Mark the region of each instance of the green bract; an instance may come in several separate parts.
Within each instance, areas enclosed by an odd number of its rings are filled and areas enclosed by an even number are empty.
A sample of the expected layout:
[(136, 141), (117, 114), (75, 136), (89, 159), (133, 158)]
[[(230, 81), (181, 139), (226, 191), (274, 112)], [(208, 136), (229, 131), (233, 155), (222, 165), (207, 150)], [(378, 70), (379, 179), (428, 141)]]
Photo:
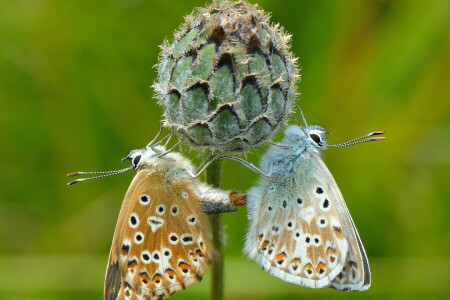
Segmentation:
[(223, 1), (213, 3), (209, 8), (199, 9), (185, 18), (185, 22), (174, 36), (174, 41), (170, 44), (166, 42), (162, 45), (157, 80), (153, 86), (160, 104), (164, 107), (165, 125), (183, 134), (194, 146), (205, 147), (218, 151), (240, 151), (267, 141), (284, 123), (285, 117), (291, 110), (296, 94), (296, 82), (299, 78), (295, 59), (289, 51), (289, 37), (278, 24), (274, 26), (269, 23), (269, 16), (255, 6), (242, 1), (236, 2)]

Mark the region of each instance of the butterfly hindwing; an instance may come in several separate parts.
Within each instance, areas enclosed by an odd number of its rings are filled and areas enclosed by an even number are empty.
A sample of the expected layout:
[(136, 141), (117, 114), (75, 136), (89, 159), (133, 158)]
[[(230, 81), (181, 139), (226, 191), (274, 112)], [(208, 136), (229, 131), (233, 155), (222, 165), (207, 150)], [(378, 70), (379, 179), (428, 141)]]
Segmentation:
[[(329, 285), (342, 270), (347, 263), (347, 258), (350, 248), (350, 253), (361, 266), (362, 259), (359, 249), (354, 249), (348, 245), (357, 245), (358, 237), (339, 190), (331, 175), (320, 157), (312, 151), (306, 151), (293, 167), (281, 172), (274, 172), (268, 179), (263, 178), (255, 189), (250, 190), (248, 197), (249, 218), (251, 222), (246, 241), (245, 251), (249, 257), (257, 262), (269, 273), (286, 281), (310, 287), (317, 288)], [(339, 289), (337, 284), (331, 286)]]
[(313, 154), (313, 168), (317, 170), (321, 175), (322, 180), (327, 183), (328, 189), (331, 193), (331, 198), (335, 199), (335, 203), (342, 218), (344, 228), (344, 235), (349, 242), (349, 246), (347, 256), (341, 272), (336, 276), (330, 285), (330, 287), (340, 290), (346, 290), (350, 291), (355, 290), (367, 290), (370, 286), (370, 270), (367, 257), (363, 246), (356, 228), (340, 191), (332, 175), (321, 158), (315, 154)]
[(164, 175), (148, 168), (142, 168), (136, 176), (126, 195), (119, 218), (111, 251), (105, 286), (105, 298), (109, 287), (108, 276), (114, 279), (118, 277), (109, 275), (117, 269), (121, 272), (121, 282), (117, 299), (132, 298), (136, 296), (144, 296), (157, 299), (168, 296), (200, 280), (211, 259), (211, 254), (206, 237), (205, 223), (201, 215), (198, 196), (193, 188), (193, 179), (173, 179), (169, 180)]

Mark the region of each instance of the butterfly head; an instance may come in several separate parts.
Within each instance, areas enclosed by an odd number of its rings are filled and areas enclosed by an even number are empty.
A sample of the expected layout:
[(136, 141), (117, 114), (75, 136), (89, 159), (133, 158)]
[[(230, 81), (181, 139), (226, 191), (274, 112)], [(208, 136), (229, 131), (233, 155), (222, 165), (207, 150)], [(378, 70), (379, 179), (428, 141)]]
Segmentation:
[(312, 125), (310, 126), (305, 126), (304, 130), (307, 136), (306, 135), (305, 143), (309, 144), (311, 147), (315, 147), (321, 149), (325, 148), (327, 145), (326, 138), (325, 134), (329, 134), (331, 132), (326, 131), (324, 127), (317, 125)]
[(305, 148), (303, 147), (311, 148), (315, 150), (320, 150), (325, 149), (327, 145), (326, 136), (329, 132), (325, 130), (322, 126), (316, 125), (307, 126), (303, 127), (301, 126), (291, 125), (286, 129), (285, 133), (285, 137), (283, 142), (296, 148)]
[(141, 169), (145, 166), (153, 167), (158, 166), (163, 166), (168, 164), (172, 164), (178, 162), (182, 164), (184, 168), (188, 167), (189, 161), (183, 158), (180, 154), (173, 152), (167, 152), (164, 146), (159, 145), (159, 146), (148, 147), (140, 149), (135, 149), (130, 151), (127, 156), (122, 159), (122, 161), (128, 160), (133, 170), (137, 171)]

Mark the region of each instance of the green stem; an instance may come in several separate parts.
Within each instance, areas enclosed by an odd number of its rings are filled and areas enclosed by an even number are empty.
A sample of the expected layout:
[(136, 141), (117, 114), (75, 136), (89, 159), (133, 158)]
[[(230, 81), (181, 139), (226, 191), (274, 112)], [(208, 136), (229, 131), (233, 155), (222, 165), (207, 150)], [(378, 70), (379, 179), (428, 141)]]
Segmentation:
[[(221, 214), (219, 214), (210, 216), (211, 225), (213, 233), (213, 244), (215, 251), (214, 259), (214, 263), (212, 266), (212, 275), (211, 298), (213, 300), (222, 300), (223, 298), (224, 283), (223, 282), (223, 243), (222, 245), (224, 231), (223, 230), (222, 222), (222, 218)], [(220, 188), (221, 182), (221, 172), (223, 160), (215, 161), (206, 169), (206, 179), (207, 183), (217, 188)]]

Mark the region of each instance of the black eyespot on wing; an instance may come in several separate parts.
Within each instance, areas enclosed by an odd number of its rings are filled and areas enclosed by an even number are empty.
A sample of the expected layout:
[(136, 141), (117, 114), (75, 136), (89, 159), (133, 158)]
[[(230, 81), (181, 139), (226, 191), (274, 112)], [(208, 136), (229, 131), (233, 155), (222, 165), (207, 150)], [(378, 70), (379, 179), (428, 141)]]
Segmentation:
[(134, 167), (135, 167), (139, 164), (141, 157), (141, 155), (137, 155), (133, 160), (132, 162), (133, 166)]
[(298, 204), (302, 204), (303, 202), (302, 198), (298, 197), (300, 198), (297, 198), (297, 202)]
[(130, 249), (130, 245), (126, 244), (123, 244), (122, 246), (122, 250), (126, 253), (128, 253)]
[(186, 236), (182, 238), (183, 242), (185, 242), (185, 243), (193, 241), (193, 237), (191, 236)]
[(319, 135), (315, 134), (310, 134), (310, 138), (317, 144), (320, 146), (322, 145), (321, 138), (320, 139)]
[(327, 199), (325, 199), (323, 203), (323, 206), (325, 209), (328, 208), (329, 204), (329, 200)]
[(321, 187), (317, 187), (316, 192), (318, 194), (322, 194), (323, 193), (323, 189)]

